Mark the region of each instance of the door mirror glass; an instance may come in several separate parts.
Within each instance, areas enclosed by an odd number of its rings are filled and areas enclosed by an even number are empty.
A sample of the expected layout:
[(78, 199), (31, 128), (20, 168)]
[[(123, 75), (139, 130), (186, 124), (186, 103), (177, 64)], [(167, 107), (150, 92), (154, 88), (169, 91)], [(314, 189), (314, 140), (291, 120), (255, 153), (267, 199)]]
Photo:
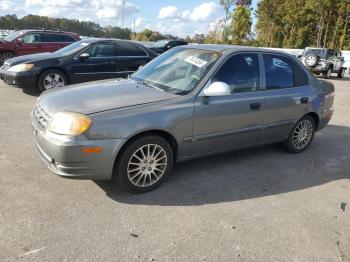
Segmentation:
[(89, 58), (91, 56), (87, 53), (83, 53), (79, 55), (79, 59), (84, 60)]
[(215, 83), (211, 83), (208, 87), (205, 88), (203, 92), (205, 96), (209, 97), (214, 96), (224, 96), (229, 95), (231, 94), (231, 90), (229, 86), (229, 85), (224, 82), (213, 82)]

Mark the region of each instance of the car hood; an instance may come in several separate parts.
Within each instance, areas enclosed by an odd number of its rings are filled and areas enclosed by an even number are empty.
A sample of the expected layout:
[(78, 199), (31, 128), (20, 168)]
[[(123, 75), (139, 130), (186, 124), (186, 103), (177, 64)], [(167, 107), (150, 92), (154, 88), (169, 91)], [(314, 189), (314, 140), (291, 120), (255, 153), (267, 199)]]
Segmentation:
[(27, 55), (15, 57), (7, 60), (6, 62), (11, 66), (22, 63), (32, 62), (40, 60), (55, 58), (58, 58), (59, 56), (58, 54), (52, 53), (46, 52), (48, 53), (42, 53)]
[(74, 85), (63, 88), (50, 90), (43, 93), (38, 100), (39, 105), (51, 116), (56, 113), (62, 111), (78, 112), (85, 114), (91, 114), (109, 110), (134, 106), (172, 99), (179, 96), (147, 86), (136, 82), (130, 79), (114, 79), (112, 80), (107, 80), (91, 82), (83, 84)]

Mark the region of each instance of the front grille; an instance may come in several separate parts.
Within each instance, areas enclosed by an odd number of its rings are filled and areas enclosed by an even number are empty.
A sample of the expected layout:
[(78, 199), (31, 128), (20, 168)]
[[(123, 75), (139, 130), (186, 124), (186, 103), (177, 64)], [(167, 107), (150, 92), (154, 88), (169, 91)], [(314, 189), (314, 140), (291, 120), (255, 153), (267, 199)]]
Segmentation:
[(34, 110), (33, 113), (33, 120), (36, 125), (37, 126), (41, 129), (45, 129), (47, 127), (48, 123), (49, 122), (51, 118), (43, 109), (43, 108), (38, 105), (37, 105)]

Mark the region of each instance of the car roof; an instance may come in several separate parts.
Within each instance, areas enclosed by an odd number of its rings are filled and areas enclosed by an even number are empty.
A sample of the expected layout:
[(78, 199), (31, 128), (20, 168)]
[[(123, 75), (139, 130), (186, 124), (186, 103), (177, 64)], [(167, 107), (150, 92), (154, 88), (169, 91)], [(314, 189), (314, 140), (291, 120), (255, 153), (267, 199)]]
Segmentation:
[(230, 53), (242, 51), (253, 52), (264, 52), (273, 53), (291, 56), (293, 56), (285, 52), (266, 48), (255, 47), (245, 46), (229, 45), (209, 44), (191, 44), (193, 45), (180, 46), (175, 48), (181, 48), (200, 49), (210, 51), (219, 52), (223, 53), (223, 52), (227, 53), (226, 52)]
[(23, 33), (24, 35), (24, 33), (33, 32), (42, 32), (53, 33), (57, 33), (73, 35), (78, 35), (77, 33), (65, 31), (58, 30), (42, 29), (26, 29), (22, 30), (17, 30)]

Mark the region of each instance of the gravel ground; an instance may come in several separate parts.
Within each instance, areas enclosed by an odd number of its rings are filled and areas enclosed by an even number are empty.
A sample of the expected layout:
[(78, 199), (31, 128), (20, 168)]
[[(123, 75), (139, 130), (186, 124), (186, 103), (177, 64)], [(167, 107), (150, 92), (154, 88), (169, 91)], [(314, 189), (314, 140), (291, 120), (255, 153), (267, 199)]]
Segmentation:
[(216, 156), (177, 164), (171, 177), (158, 189), (147, 194), (133, 195), (117, 190), (108, 182), (100, 182), (64, 179), (52, 174), (39, 159), (33, 148), (29, 113), (35, 103), (37, 94), (0, 84), (0, 261), (276, 261), (280, 262), (287, 261), (350, 261), (350, 77), (342, 80), (330, 80), (336, 85), (335, 114), (328, 127), (317, 133), (311, 146), (304, 154), (294, 155), (285, 153), (275, 145)]

